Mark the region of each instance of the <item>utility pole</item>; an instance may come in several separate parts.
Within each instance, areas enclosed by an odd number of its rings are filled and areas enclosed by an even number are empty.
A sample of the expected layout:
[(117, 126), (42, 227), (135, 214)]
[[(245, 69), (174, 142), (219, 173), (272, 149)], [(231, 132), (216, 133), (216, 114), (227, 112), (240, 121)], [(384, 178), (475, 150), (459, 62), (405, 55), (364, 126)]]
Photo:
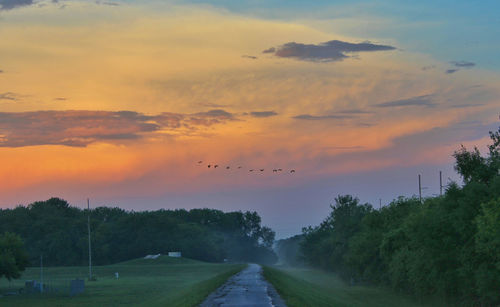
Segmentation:
[(421, 176), (419, 173), (418, 177), (418, 181), (419, 193), (419, 198), (421, 204), (422, 202), (422, 193), (421, 180)]
[(379, 211), (381, 208), (381, 198), (379, 198)]
[(40, 293), (43, 293), (43, 254), (41, 254), (40, 257)]
[(442, 179), (442, 171), (440, 171), (439, 174), (439, 180), (440, 184), (439, 182), (440, 188), (440, 196), (444, 195), (443, 194), (443, 190)]
[(91, 242), (90, 223), (90, 210), (89, 199), (87, 199), (88, 209), (88, 242), (89, 248), (88, 246), (89, 254), (89, 281), (93, 280), (92, 279), (92, 270), (91, 251)]

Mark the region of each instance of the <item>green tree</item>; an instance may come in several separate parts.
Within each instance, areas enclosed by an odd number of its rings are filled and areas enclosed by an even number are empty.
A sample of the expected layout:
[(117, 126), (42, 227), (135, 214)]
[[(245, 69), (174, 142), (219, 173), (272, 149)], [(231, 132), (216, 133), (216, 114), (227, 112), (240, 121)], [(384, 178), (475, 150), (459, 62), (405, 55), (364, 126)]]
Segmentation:
[(478, 294), (483, 298), (483, 303), (488, 304), (500, 304), (500, 197), (482, 205), (481, 212), (476, 219), (477, 228), (477, 232), (475, 237), (476, 249), (480, 262), (479, 268), (476, 273), (476, 281)]
[(7, 232), (0, 236), (0, 277), (3, 276), (9, 280), (19, 278), (22, 272), (28, 264), (28, 258), (26, 253), (24, 249), (24, 245), (22, 239), (18, 235), (11, 233)]

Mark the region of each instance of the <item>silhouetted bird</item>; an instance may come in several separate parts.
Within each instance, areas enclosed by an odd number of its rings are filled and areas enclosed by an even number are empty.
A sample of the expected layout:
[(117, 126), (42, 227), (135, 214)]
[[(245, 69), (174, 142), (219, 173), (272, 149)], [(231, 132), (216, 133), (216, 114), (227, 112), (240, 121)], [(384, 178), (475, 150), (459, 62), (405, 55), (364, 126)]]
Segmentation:
[(230, 166), (227, 166), (226, 169), (230, 169)]
[(283, 170), (280, 168), (277, 170), (281, 172)]
[(242, 167), (243, 166), (238, 166), (238, 169), (241, 169)]
[(212, 165), (208, 164), (208, 168), (212, 167), (210, 166)]
[(204, 161), (198, 161), (198, 164), (200, 164)]
[(250, 169), (249, 172), (253, 172), (253, 169)]
[(295, 173), (295, 170), (292, 169), (290, 172), (291, 173)]
[(276, 173), (279, 171), (277, 169), (273, 169), (273, 172)]
[(218, 166), (219, 165), (214, 165), (214, 168), (217, 168)]
[(261, 172), (265, 171), (263, 170), (265, 169), (260, 169)]

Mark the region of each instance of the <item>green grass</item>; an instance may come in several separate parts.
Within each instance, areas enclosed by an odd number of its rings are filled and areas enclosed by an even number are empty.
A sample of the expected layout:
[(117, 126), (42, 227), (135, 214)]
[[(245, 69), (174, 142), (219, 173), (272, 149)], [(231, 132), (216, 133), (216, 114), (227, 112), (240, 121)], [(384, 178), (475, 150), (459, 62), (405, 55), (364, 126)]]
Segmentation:
[[(58, 290), (58, 292), (52, 293), (11, 296), (0, 297), (0, 306), (121, 306), (125, 305), (142, 306), (195, 306), (202, 302), (205, 297), (221, 285), (232, 275), (238, 272), (246, 266), (242, 264), (218, 264), (208, 263), (182, 258), (172, 258), (163, 256), (154, 260), (138, 259), (107, 266), (97, 266), (93, 268), (97, 280), (91, 282), (85, 281), (85, 293), (74, 297), (69, 297), (69, 281), (78, 277), (82, 279), (88, 277), (88, 267), (52, 267), (44, 269), (44, 280), (47, 286)], [(0, 293), (24, 287), (24, 281), (32, 279), (39, 280), (40, 268), (28, 268), (24, 273), (21, 279), (9, 282), (5, 279), (0, 279)], [(115, 280), (115, 272), (119, 272), (120, 278)]]
[(288, 307), (305, 307), (309, 306), (314, 307), (331, 306), (364, 306), (397, 307), (406, 306), (410, 307), (415, 306), (442, 306), (441, 304), (427, 303), (426, 304), (420, 303), (409, 297), (395, 293), (391, 290), (377, 287), (357, 286), (349, 286), (334, 274), (313, 269), (283, 268), (279, 268), (264, 267), (264, 275), (267, 280), (272, 283), (280, 295), (285, 301)]

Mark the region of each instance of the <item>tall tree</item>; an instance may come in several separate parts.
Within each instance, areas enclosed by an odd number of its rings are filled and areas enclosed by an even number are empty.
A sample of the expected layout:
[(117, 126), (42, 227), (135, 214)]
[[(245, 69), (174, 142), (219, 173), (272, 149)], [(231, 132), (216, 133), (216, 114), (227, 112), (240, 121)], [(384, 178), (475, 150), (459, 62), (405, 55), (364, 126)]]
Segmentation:
[(7, 232), (0, 236), (0, 277), (3, 276), (9, 280), (21, 277), (21, 273), (28, 264), (28, 259), (27, 255), (25, 251), (23, 242), (19, 236), (15, 234)]

